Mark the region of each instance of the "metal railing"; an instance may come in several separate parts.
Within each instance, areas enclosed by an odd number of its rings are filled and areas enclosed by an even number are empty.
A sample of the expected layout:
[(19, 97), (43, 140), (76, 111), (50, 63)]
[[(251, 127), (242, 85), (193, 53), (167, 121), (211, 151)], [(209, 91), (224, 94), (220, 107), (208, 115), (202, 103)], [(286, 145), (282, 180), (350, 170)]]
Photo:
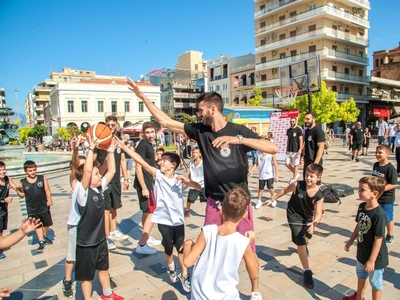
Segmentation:
[(369, 84), (370, 78), (369, 76), (362, 76), (344, 73), (336, 72), (329, 70), (322, 70), (321, 73), (321, 79), (328, 79), (326, 80), (337, 79), (343, 81), (350, 81), (360, 83), (364, 83)]

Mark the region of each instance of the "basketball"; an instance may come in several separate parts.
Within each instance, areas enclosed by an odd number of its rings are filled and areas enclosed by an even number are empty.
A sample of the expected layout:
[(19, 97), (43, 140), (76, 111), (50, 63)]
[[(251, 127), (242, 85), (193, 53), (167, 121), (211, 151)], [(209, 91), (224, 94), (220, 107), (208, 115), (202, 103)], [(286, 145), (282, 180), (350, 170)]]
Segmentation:
[(113, 136), (111, 131), (106, 125), (102, 124), (95, 124), (97, 125), (93, 125), (87, 130), (86, 134), (90, 135), (90, 136), (93, 140), (97, 148), (102, 149), (107, 149), (110, 145), (112, 141)]

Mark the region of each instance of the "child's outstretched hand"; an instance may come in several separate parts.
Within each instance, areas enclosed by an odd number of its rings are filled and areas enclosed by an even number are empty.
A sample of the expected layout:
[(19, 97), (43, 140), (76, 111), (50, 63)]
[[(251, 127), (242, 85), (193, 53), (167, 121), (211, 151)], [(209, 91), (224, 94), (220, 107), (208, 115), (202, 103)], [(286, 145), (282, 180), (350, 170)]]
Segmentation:
[(22, 221), (21, 226), (21, 230), (26, 234), (33, 231), (41, 225), (42, 225), (42, 221), (41, 223), (40, 219), (37, 219), (30, 217), (27, 219), (23, 218)]
[(96, 144), (93, 137), (88, 134), (87, 135), (87, 142), (89, 143), (89, 147), (90, 149), (94, 149), (96, 145)]
[(79, 144), (78, 139), (74, 133), (74, 136), (71, 138), (70, 143), (73, 148), (73, 149), (77, 150), (79, 148)]
[(112, 143), (111, 141), (109, 148), (108, 146), (107, 151), (109, 153), (113, 153), (118, 146), (119, 144), (118, 140), (120, 140), (116, 137), (113, 137)]
[(119, 148), (123, 148), (124, 144), (125, 145), (124, 141), (115, 136), (113, 140), (114, 141), (115, 139), (116, 147)]
[(0, 300), (2, 300), (4, 296), (5, 297), (10, 297), (11, 287), (8, 287), (4, 288), (0, 288)]
[(245, 236), (249, 238), (251, 243), (255, 240), (255, 235), (254, 231), (246, 231), (245, 234)]

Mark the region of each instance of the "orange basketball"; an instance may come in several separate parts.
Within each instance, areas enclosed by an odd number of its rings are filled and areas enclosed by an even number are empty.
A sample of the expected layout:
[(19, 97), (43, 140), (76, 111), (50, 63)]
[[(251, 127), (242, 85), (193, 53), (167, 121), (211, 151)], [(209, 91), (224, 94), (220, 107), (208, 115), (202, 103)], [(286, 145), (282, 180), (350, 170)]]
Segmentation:
[(106, 125), (102, 124), (95, 124), (97, 125), (93, 125), (87, 130), (86, 134), (90, 135), (94, 141), (95, 144), (97, 148), (102, 149), (107, 149), (110, 145), (112, 141), (112, 133), (111, 131)]

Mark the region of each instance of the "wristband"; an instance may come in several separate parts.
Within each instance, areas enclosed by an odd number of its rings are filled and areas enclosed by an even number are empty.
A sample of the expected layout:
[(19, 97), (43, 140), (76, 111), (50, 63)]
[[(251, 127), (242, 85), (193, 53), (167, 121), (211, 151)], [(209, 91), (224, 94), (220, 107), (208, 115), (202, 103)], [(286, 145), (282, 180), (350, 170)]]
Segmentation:
[(95, 151), (93, 149), (89, 148), (87, 149), (93, 151)]

